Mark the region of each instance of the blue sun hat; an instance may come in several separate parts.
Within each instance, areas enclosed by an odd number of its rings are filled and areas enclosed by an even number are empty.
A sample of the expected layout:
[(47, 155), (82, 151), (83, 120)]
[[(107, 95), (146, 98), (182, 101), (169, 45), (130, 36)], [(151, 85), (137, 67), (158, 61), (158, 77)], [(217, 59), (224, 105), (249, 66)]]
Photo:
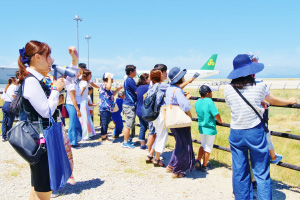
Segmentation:
[(187, 72), (186, 69), (181, 70), (179, 67), (174, 67), (169, 71), (168, 76), (171, 81), (170, 84), (173, 85), (177, 83), (180, 79), (182, 79), (186, 73)]
[(263, 70), (264, 69), (264, 65), (265, 64), (252, 62), (252, 61), (249, 56), (250, 55), (244, 54), (240, 54), (236, 56), (233, 61), (233, 69), (227, 78), (230, 79), (235, 79), (241, 77), (245, 77), (252, 74), (255, 74)]

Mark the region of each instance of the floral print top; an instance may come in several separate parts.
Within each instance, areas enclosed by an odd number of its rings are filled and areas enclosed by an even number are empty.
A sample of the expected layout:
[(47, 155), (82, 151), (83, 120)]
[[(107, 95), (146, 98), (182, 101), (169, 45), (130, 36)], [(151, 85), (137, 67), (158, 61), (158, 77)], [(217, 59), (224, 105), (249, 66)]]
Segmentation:
[(99, 111), (108, 111), (112, 112), (113, 111), (114, 103), (114, 99), (113, 92), (110, 90), (106, 90), (106, 83), (102, 83), (100, 84), (99, 93)]

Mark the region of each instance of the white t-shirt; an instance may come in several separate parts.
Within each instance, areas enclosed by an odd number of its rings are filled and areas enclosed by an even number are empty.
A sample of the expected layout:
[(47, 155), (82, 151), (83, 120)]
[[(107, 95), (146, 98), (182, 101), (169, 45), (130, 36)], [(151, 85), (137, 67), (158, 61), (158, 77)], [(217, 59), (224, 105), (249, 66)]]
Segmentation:
[[(92, 103), (91, 98), (89, 94), (88, 97), (88, 104), (93, 104), (93, 101)], [(89, 106), (89, 110), (93, 110), (95, 106)]]
[[(234, 89), (231, 85), (227, 85), (224, 91), (226, 104), (231, 110), (231, 123), (230, 127), (233, 129), (247, 129), (252, 128), (261, 123), (261, 120), (248, 104), (245, 103), (245, 102)], [(264, 82), (259, 82), (252, 86), (245, 86), (243, 89), (239, 90), (241, 93), (248, 101), (258, 112), (262, 116), (265, 110), (260, 103), (264, 101), (266, 94), (266, 90), (267, 86)]]
[(17, 85), (15, 85), (11, 84), (8, 88), (5, 94), (5, 98), (4, 101), (7, 102), (12, 102), (13, 98), (12, 95), (15, 95), (15, 91), (17, 90)]
[(89, 97), (88, 92), (88, 85), (87, 81), (80, 81), (79, 85), (80, 87), (80, 91), (85, 87), (84, 93), (83, 91), (81, 98), (81, 101), (85, 101), (88, 102), (88, 95)]
[(66, 103), (67, 104), (73, 105), (73, 103), (71, 99), (70, 92), (70, 91), (75, 90), (75, 97), (77, 104), (80, 104), (81, 102), (81, 94), (80, 96), (81, 92), (80, 89), (79, 84), (78, 84), (74, 82), (70, 84), (65, 88), (67, 88), (67, 92)]

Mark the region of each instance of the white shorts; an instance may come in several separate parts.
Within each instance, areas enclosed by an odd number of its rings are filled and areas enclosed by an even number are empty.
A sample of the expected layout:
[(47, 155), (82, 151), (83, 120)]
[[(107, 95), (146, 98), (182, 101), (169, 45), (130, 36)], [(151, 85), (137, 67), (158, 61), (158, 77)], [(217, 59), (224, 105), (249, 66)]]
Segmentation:
[(215, 137), (215, 135), (208, 135), (200, 134), (201, 142), (201, 147), (203, 147), (204, 151), (210, 153), (211, 153), (211, 152), (213, 148)]

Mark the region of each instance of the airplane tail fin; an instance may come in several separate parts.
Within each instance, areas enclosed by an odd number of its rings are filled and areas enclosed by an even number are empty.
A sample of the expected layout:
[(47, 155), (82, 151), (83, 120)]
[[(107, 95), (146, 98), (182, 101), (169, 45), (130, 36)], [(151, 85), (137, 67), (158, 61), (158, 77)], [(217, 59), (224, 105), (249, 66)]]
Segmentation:
[(208, 60), (202, 67), (200, 70), (214, 70), (218, 54), (213, 54)]

